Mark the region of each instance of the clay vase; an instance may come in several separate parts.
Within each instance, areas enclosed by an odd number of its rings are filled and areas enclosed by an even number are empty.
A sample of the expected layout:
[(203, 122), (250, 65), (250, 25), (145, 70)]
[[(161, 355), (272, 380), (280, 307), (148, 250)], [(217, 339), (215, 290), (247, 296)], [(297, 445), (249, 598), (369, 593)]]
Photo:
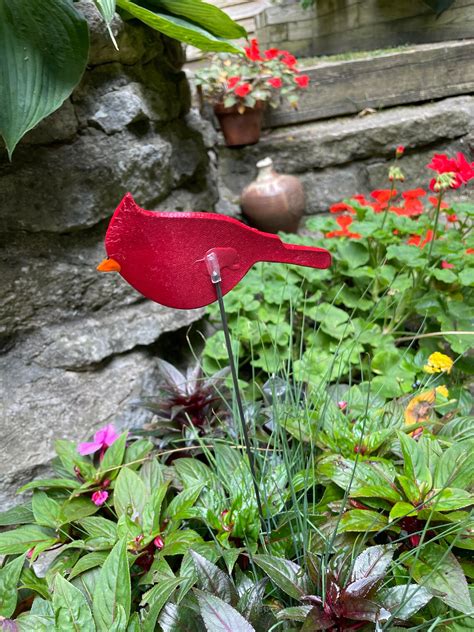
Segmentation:
[(305, 208), (305, 199), (302, 184), (297, 177), (289, 175), (279, 174), (274, 170), (271, 158), (265, 158), (257, 163), (258, 174), (256, 180), (249, 185), (243, 190), (240, 202), (243, 213), (253, 227), (269, 233), (286, 232), (296, 232)]
[(257, 101), (253, 108), (246, 108), (241, 114), (238, 110), (238, 106), (226, 107), (223, 104), (219, 103), (214, 106), (214, 111), (217, 117), (227, 145), (233, 147), (255, 144), (260, 138), (265, 102)]

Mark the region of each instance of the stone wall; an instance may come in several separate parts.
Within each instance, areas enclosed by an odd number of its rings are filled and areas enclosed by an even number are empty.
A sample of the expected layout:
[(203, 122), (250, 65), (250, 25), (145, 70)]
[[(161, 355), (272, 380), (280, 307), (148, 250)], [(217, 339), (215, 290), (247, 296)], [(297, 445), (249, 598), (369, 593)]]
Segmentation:
[(153, 394), (157, 381), (153, 346), (162, 333), (185, 327), (202, 315), (202, 311), (174, 311), (144, 300), (117, 275), (101, 275), (94, 270), (104, 255), (103, 240), (108, 220), (124, 193), (131, 190), (140, 206), (165, 210), (212, 210), (217, 194), (203, 136), (204, 125), (198, 115), (190, 111), (189, 85), (181, 68), (183, 58), (180, 45), (140, 25), (115, 19), (112, 25), (120, 48), (116, 52), (92, 3), (82, 2), (75, 5), (89, 17), (92, 42), (89, 65), (80, 85), (60, 109), (30, 132), (16, 149), (11, 164), (0, 147), (0, 278), (1, 409), (0, 414), (0, 509), (13, 502), (15, 488), (47, 469), (55, 438), (84, 438), (99, 426), (112, 421), (119, 425), (139, 423), (142, 414), (127, 404), (142, 393)]
[(438, 15), (421, 0), (316, 0), (314, 6), (306, 10), (301, 7), (300, 0), (276, 0), (274, 4), (256, 16), (256, 34), (264, 48), (276, 46), (289, 50), (296, 55), (311, 56), (380, 49), (408, 44), (416, 44), (474, 38), (474, 0), (458, 0), (446, 11)]
[(406, 154), (400, 165), (406, 173), (408, 180), (399, 188), (428, 187), (431, 173), (425, 168), (434, 152), (452, 154), (460, 150), (474, 160), (474, 96), (463, 96), (450, 98), (427, 104), (392, 108), (359, 116), (343, 117), (266, 130), (258, 144), (240, 149), (228, 148), (220, 144), (218, 152), (218, 167), (220, 199), (216, 210), (235, 215), (239, 212), (239, 196), (243, 188), (252, 181), (256, 174), (255, 162), (267, 156), (272, 157), (277, 171), (299, 175), (302, 180), (306, 194), (306, 215), (327, 211), (330, 205), (356, 193), (369, 194), (373, 189), (386, 188), (388, 167), (394, 156), (395, 147), (400, 144), (406, 146)]

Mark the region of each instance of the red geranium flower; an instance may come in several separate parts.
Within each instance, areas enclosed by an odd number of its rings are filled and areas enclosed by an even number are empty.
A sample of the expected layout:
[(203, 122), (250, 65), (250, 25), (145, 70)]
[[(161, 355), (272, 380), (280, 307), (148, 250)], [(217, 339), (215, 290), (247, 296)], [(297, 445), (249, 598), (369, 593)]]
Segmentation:
[[(459, 151), (456, 158), (449, 158), (444, 154), (435, 154), (427, 167), (441, 174), (446, 173), (453, 173), (455, 177), (455, 181), (451, 184), (451, 188), (457, 189), (463, 184), (467, 184), (468, 181), (474, 178), (474, 163), (469, 163), (464, 155)], [(430, 184), (430, 189), (435, 190), (433, 180)]]
[(417, 198), (422, 197), (426, 195), (426, 191), (424, 189), (420, 188), (416, 188), (416, 189), (406, 191), (402, 193), (403, 198), (408, 199)]
[(255, 61), (264, 61), (260, 54), (260, 48), (259, 50), (258, 40), (255, 38), (250, 41), (250, 46), (244, 48), (246, 55), (250, 60)]
[(404, 153), (405, 151), (405, 147), (402, 145), (398, 145), (400, 146), (397, 146), (395, 151), (396, 157), (396, 158), (400, 158)]
[(375, 190), (371, 192), (371, 196), (378, 202), (372, 205), (375, 212), (378, 213), (386, 209), (390, 200), (397, 196), (397, 192), (394, 188), (393, 190), (387, 189), (380, 190)]
[(282, 55), (281, 61), (286, 65), (291, 68), (292, 68), (296, 65), (297, 61), (296, 57), (291, 54), (287, 51), (279, 51), (283, 54)]
[(307, 88), (308, 86), (310, 81), (310, 77), (307, 75), (298, 75), (300, 76), (295, 76), (294, 81), (302, 88)]
[(355, 194), (357, 195), (354, 195), (350, 198), (355, 200), (360, 203), (358, 204), (364, 205), (368, 205), (370, 204), (366, 199), (364, 195), (360, 194)]
[(470, 255), (474, 254), (474, 248), (469, 248), (465, 251), (466, 253), (466, 254)]
[(336, 218), (336, 221), (341, 228), (341, 230), (330, 231), (326, 235), (327, 238), (339, 237), (341, 236), (354, 238), (356, 239), (361, 238), (360, 234), (349, 231), (348, 228), (353, 221), (352, 217), (345, 215), (341, 215)]
[(272, 48), (265, 51), (264, 54), (266, 58), (266, 59), (271, 60), (277, 57), (280, 53), (279, 49), (275, 48)]
[(251, 90), (251, 85), (248, 83), (243, 83), (237, 86), (236, 86), (234, 91), (236, 95), (242, 98), (248, 95)]
[(447, 221), (450, 222), (454, 222), (458, 221), (458, 218), (456, 214), (447, 214), (446, 217)]
[(271, 78), (266, 82), (274, 88), (281, 88), (283, 84), (282, 79), (278, 77), (273, 77)]
[[(430, 196), (428, 199), (430, 203), (434, 206), (437, 206), (438, 202), (438, 198), (433, 196)], [(445, 202), (441, 202), (441, 206), (440, 207), (441, 209), (445, 209), (450, 208), (450, 205), (449, 204)]]
[(442, 269), (450, 269), (454, 268), (454, 264), (451, 264), (446, 261), (442, 261), (441, 266)]
[(332, 205), (329, 210), (332, 213), (348, 212), (354, 214), (355, 212), (353, 208), (349, 205), (343, 202), (341, 202)]
[(416, 246), (422, 249), (425, 245), (431, 241), (433, 237), (433, 232), (432, 230), (428, 230), (426, 234), (426, 236), (424, 240), (421, 239), (423, 238), (419, 235), (413, 235), (408, 239), (407, 244)]
[(229, 77), (228, 81), (227, 79), (227, 84), (229, 89), (233, 89), (241, 79), (241, 77), (239, 76), (232, 76), (234, 77)]

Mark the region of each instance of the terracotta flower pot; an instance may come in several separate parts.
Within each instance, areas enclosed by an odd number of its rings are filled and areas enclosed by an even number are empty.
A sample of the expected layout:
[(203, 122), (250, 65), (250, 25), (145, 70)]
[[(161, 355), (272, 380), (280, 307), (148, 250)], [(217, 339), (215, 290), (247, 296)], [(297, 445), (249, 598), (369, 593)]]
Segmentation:
[(305, 208), (305, 196), (301, 182), (297, 177), (278, 173), (274, 170), (271, 158), (265, 158), (257, 163), (258, 174), (256, 180), (249, 185), (243, 190), (240, 202), (243, 213), (250, 222), (252, 226), (269, 233), (286, 232), (296, 232)]
[(266, 103), (258, 100), (256, 104), (253, 108), (246, 108), (241, 114), (238, 110), (238, 106), (226, 107), (221, 103), (214, 105), (214, 111), (219, 121), (220, 127), (223, 133), (227, 146), (238, 146), (249, 145), (257, 143), (260, 137), (262, 124), (263, 115)]

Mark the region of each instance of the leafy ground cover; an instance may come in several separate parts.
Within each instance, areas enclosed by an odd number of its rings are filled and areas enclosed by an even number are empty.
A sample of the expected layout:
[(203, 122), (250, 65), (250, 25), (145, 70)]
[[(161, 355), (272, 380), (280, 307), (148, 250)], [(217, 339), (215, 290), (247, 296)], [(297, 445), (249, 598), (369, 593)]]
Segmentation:
[(258, 266), (226, 299), (246, 399), (245, 412), (254, 450), (262, 508), (257, 507), (250, 470), (238, 433), (220, 331), (208, 339), (203, 358), (204, 376), (197, 365), (184, 374), (162, 360), (163, 388), (154, 399), (142, 403), (156, 415), (148, 428), (119, 434), (112, 425), (102, 428), (90, 441), (78, 444), (57, 439), (53, 478), (33, 481), (23, 488), (32, 498), (0, 515), (0, 630), (215, 632), (441, 630), (460, 632), (474, 628), (470, 585), (474, 574), (472, 526), (474, 429), (469, 381), (472, 371), (469, 344), (473, 276), (471, 224), (473, 205), (449, 203), (449, 189), (461, 187), (474, 176), (474, 168), (460, 156), (455, 159), (437, 156), (431, 164), (437, 174), (431, 184), (433, 195), (420, 188), (395, 193), (403, 177), (398, 160), (390, 171), (390, 186), (366, 199), (360, 195), (334, 206), (328, 216), (310, 220), (307, 234), (293, 240), (330, 247), (335, 263), (329, 272), (275, 266)]

